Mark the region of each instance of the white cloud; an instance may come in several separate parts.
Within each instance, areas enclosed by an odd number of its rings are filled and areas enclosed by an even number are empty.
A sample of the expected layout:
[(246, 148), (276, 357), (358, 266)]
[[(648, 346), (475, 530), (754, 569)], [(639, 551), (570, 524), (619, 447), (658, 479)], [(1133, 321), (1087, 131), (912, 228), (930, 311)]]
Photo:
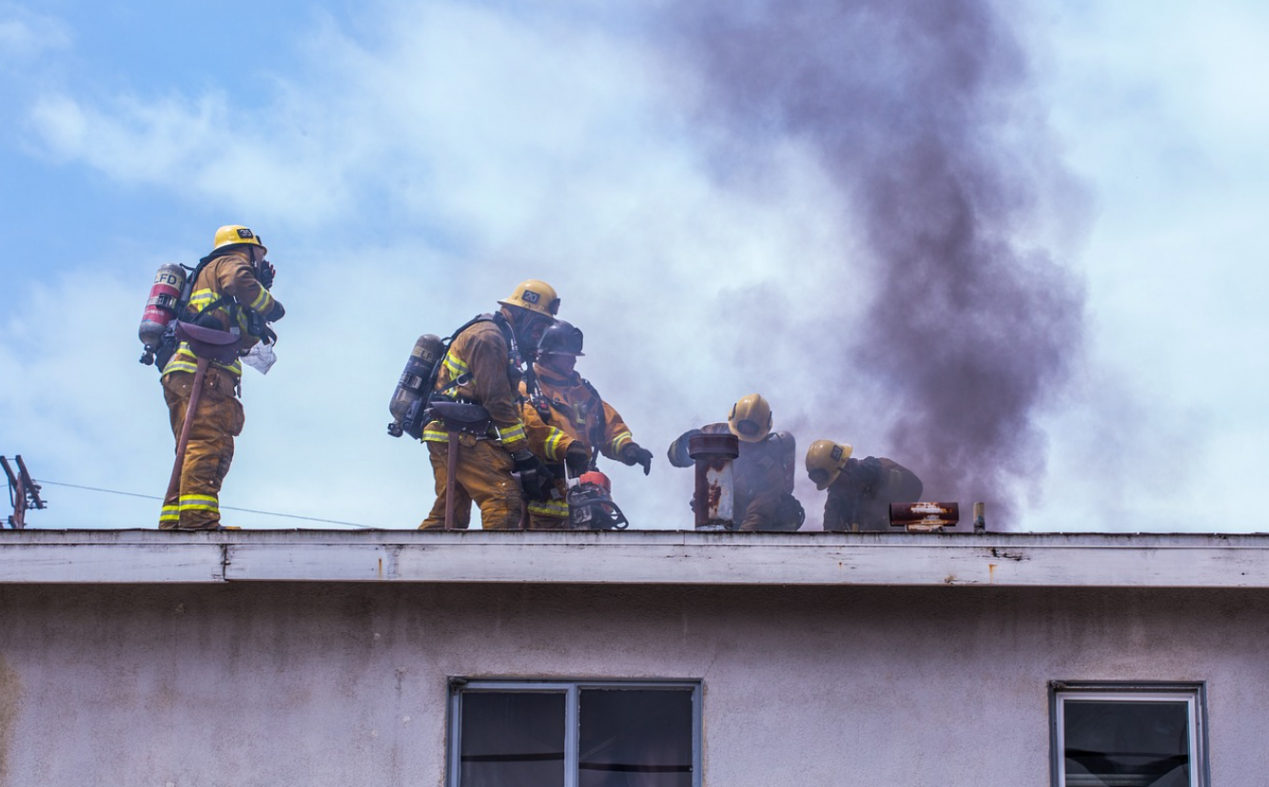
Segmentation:
[(108, 105), (93, 97), (63, 91), (35, 104), (31, 124), (52, 153), (88, 164), (125, 183), (143, 183), (179, 193), (224, 201), (246, 211), (314, 226), (354, 210), (359, 199), (380, 198), (411, 212), (441, 213), (443, 218), (478, 225), (484, 237), (499, 237), (537, 219), (545, 200), (564, 184), (563, 171), (576, 176), (580, 160), (594, 178), (620, 177), (629, 167), (629, 143), (645, 144), (634, 130), (645, 124), (653, 86), (641, 72), (653, 69), (628, 42), (554, 22), (514, 17), (459, 3), (437, 3), (397, 10), (385, 29), (388, 37), (368, 45), (358, 43), (331, 24), (306, 34), (308, 58), (295, 73), (280, 76), (265, 105), (248, 107), (215, 90), (196, 96), (146, 97), (131, 95)]
[(71, 44), (71, 37), (63, 24), (57, 18), (32, 11), (22, 6), (0, 2), (0, 67), (24, 63), (48, 51), (67, 49)]

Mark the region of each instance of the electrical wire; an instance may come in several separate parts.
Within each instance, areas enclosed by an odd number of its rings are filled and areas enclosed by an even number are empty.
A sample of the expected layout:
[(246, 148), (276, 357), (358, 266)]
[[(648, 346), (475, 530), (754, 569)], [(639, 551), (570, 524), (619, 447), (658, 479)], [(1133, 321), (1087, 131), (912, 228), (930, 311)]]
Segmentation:
[[(299, 520), (347, 526), (364, 529), (379, 529), (364, 524), (284, 513), (241, 508), (221, 505), (219, 509)], [(164, 501), (162, 497), (80, 485), (46, 480), (41, 480), (37, 483), (96, 492), (141, 498), (151, 500)]]

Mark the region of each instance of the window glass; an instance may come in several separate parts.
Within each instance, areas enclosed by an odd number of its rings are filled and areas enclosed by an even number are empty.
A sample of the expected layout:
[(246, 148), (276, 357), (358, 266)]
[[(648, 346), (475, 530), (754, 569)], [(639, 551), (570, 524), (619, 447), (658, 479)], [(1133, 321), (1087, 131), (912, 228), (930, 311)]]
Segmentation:
[(583, 689), (580, 694), (579, 733), (579, 787), (692, 787), (692, 748), (692, 692), (683, 690), (661, 689), (604, 689)]
[(544, 693), (520, 692), (464, 692), (462, 696), (460, 754), (462, 787), (563, 787), (565, 768), (565, 731), (564, 714), (566, 698), (564, 692)]
[(460, 678), (451, 680), (448, 787), (701, 787), (701, 687), (698, 681), (647, 681), (477, 680)]
[(1069, 697), (1063, 700), (1063, 750), (1066, 787), (1190, 787), (1193, 783), (1191, 777), (1191, 704), (1184, 700), (1136, 700), (1126, 695), (1123, 699), (1088, 699)]

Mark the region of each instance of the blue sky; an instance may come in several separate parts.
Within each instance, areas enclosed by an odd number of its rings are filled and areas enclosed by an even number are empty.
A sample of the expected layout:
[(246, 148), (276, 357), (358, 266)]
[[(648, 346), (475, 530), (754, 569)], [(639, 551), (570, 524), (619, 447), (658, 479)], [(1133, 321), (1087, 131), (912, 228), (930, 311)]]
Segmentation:
[[(447, 332), (530, 276), (551, 281), (563, 296), (562, 314), (586, 331), (588, 356), (579, 365), (659, 458), (651, 477), (610, 465), (618, 500), (639, 527), (689, 527), (690, 475), (663, 462), (664, 447), (686, 427), (721, 419), (734, 399), (761, 390), (802, 447), (823, 436), (854, 443), (857, 455), (899, 455), (889, 435), (905, 414), (875, 385), (820, 348), (869, 343), (867, 305), (883, 297), (862, 238), (869, 227), (804, 137), (777, 133), (761, 137), (760, 171), (734, 152), (733, 129), (708, 113), (716, 86), (675, 33), (669, 4), (552, 2), (188, 3), (0, 2), (0, 204), (8, 229), (0, 278), (0, 453), (23, 455), (37, 479), (161, 496), (170, 464), (171, 440), (156, 373), (139, 365), (135, 330), (155, 267), (167, 261), (195, 262), (221, 223), (248, 223), (266, 239), (279, 272), (275, 293), (288, 307), (274, 370), (243, 381), (247, 424), (222, 500), (225, 505), (388, 527), (413, 527), (431, 505), (431, 476), (423, 449), (385, 436), (388, 396), (416, 335)], [(1269, 70), (1269, 10), (1254, 2), (1222, 0), (1198, 8), (1186, 2), (984, 5), (1015, 38), (1028, 66), (1000, 117), (1021, 118), (1057, 164), (1033, 179), (1041, 205), (1010, 241), (1048, 252), (1083, 288), (1084, 343), (1071, 349), (1072, 370), (1026, 412), (1041, 440), (1024, 473), (1002, 469), (1015, 514), (998, 526), (1024, 530), (1263, 530), (1246, 517), (1268, 472), (1266, 257), (1260, 231), (1269, 210), (1269, 103), (1259, 82)], [(29, 516), (33, 527), (152, 527), (158, 502), (49, 485), (50, 509)], [(241, 513), (225, 521), (252, 527), (293, 527), (302, 522)], [(824, 499), (802, 478), (797, 491), (816, 525)], [(1026, 168), (1027, 137), (1008, 149)], [(968, 506), (972, 491), (939, 494)]]

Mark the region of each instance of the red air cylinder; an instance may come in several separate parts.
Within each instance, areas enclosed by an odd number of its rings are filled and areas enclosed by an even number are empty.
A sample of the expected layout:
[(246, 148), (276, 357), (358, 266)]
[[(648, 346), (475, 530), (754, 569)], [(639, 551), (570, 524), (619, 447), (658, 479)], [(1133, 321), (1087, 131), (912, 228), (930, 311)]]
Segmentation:
[(139, 338), (149, 355), (159, 347), (161, 338), (167, 326), (176, 316), (176, 312), (186, 280), (186, 274), (183, 266), (168, 263), (163, 265), (158, 269), (148, 297), (138, 332)]

